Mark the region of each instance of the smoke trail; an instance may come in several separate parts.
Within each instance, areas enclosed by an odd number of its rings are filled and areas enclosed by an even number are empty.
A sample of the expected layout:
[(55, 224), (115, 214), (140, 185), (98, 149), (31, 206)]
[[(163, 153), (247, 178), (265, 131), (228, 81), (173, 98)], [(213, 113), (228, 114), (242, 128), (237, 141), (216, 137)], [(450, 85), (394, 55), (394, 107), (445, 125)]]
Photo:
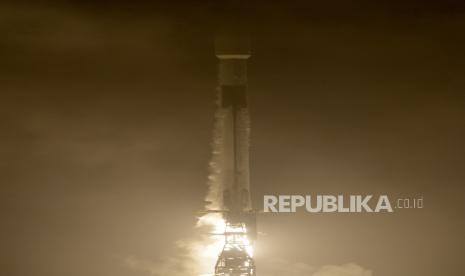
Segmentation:
[(215, 122), (213, 134), (212, 149), (212, 155), (210, 163), (208, 181), (208, 191), (206, 197), (207, 205), (205, 206), (207, 210), (219, 210), (222, 206), (223, 196), (222, 196), (224, 188), (223, 184), (224, 182), (224, 172), (223, 168), (224, 160), (224, 147), (225, 123), (226, 113), (224, 109), (218, 107), (215, 114)]
[[(204, 276), (211, 275), (213, 269), (224, 242), (224, 238), (220, 236), (211, 235), (211, 233), (223, 233), (225, 225), (221, 213), (208, 213), (198, 218), (196, 226), (197, 230), (194, 237), (176, 242), (176, 246), (177, 252), (176, 256), (166, 257), (158, 261), (145, 260), (132, 256), (127, 257), (124, 261), (126, 265), (132, 269), (143, 271), (155, 276)], [(225, 174), (224, 167), (224, 143), (226, 111), (219, 106), (219, 98), (217, 103), (218, 107), (215, 113), (215, 119), (212, 142), (211, 146), (212, 152), (211, 160), (209, 164), (208, 189), (205, 199), (206, 203), (205, 210), (220, 210), (222, 207)]]

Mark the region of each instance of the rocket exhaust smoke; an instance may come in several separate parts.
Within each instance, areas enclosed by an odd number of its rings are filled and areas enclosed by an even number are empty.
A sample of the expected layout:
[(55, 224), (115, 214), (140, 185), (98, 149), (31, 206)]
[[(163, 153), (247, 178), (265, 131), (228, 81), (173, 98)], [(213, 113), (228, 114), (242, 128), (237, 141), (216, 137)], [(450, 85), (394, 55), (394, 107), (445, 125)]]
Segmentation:
[(197, 230), (194, 237), (176, 242), (176, 246), (177, 252), (176, 256), (166, 257), (158, 262), (154, 262), (149, 260), (142, 260), (133, 256), (125, 258), (125, 263), (130, 267), (137, 270), (145, 271), (155, 276), (207, 276), (214, 275), (213, 272), (218, 256), (224, 245), (224, 239), (223, 234), (226, 226), (221, 213), (217, 212), (210, 212), (222, 208), (223, 201), (222, 197), (224, 189), (223, 185), (224, 173), (224, 149), (225, 117), (225, 111), (219, 107), (219, 94), (212, 137), (211, 150), (212, 148), (211, 159), (209, 163), (208, 188), (205, 198), (206, 203), (205, 208), (205, 212), (198, 218), (196, 226)]
[[(196, 228), (199, 230), (196, 237), (189, 240), (177, 241), (176, 246), (179, 251), (177, 257), (168, 257), (161, 261), (155, 263), (129, 256), (125, 261), (127, 265), (135, 269), (146, 271), (157, 276), (182, 276), (233, 275), (225, 272), (233, 269), (234, 275), (238, 272), (247, 272), (239, 275), (255, 275), (255, 267), (251, 258), (252, 252), (252, 241), (255, 229), (249, 190), (249, 159), (248, 155), (250, 126), (247, 106), (246, 87), (246, 59), (250, 56), (247, 48), (245, 54), (234, 47), (237, 40), (221, 42), (216, 54), (219, 59), (219, 68), (215, 119), (211, 147), (212, 151), (207, 184), (208, 190), (205, 199), (206, 203), (203, 215), (198, 218)], [(240, 261), (241, 265), (231, 267), (228, 260), (232, 258)]]

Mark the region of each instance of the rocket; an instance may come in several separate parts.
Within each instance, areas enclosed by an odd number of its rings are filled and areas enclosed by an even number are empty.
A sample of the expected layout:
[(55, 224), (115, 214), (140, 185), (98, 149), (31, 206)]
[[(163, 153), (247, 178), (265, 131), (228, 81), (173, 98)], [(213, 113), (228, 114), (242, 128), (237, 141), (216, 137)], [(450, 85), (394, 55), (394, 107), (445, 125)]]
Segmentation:
[(215, 276), (255, 276), (256, 272), (252, 251), (254, 242), (256, 238), (256, 217), (252, 207), (250, 192), (249, 167), (249, 155), (250, 123), (248, 106), (247, 83), (247, 63), (251, 53), (248, 38), (230, 35), (216, 38), (215, 53), (218, 60), (218, 90), (219, 94), (218, 109), (222, 125), (220, 134), (221, 138), (222, 164), (221, 168), (222, 184), (222, 212), (226, 226), (224, 247), (218, 258), (215, 268)]
[(228, 210), (230, 221), (234, 222), (241, 219), (241, 213), (252, 211), (252, 206), (250, 194), (249, 167), (249, 149), (250, 123), (248, 106), (247, 83), (247, 62), (251, 54), (248, 38), (236, 36), (226, 36), (220, 37), (216, 40), (215, 53), (219, 60), (218, 71), (219, 107), (222, 112), (224, 126), (223, 127), (223, 153), (225, 157), (223, 167), (223, 181), (224, 185), (223, 196), (223, 207)]

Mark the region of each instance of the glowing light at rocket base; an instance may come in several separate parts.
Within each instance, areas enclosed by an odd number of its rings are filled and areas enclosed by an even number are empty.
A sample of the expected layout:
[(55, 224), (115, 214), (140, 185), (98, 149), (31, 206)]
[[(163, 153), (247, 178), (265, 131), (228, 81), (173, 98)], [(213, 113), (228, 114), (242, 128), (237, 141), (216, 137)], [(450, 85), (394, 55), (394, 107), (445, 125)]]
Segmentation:
[[(247, 230), (245, 226), (240, 226), (242, 227), (228, 225), (220, 213), (209, 213), (199, 218), (197, 225), (198, 227), (206, 226), (210, 227), (212, 230), (209, 237), (198, 251), (202, 258), (207, 262), (214, 263), (223, 249), (227, 251), (232, 249), (224, 246), (228, 245), (237, 245), (234, 249), (245, 248), (247, 254), (252, 258), (254, 252), (252, 243), (249, 240), (247, 236)], [(214, 276), (214, 273), (207, 273), (205, 274), (200, 274), (197, 276)]]
[(224, 220), (220, 214), (211, 213), (200, 217), (197, 223), (198, 227), (206, 226), (212, 229), (210, 234), (204, 245), (203, 249), (200, 253), (203, 257), (208, 258), (213, 264), (218, 256), (218, 255), (224, 246), (225, 243), (223, 235), (226, 229), (226, 224)]

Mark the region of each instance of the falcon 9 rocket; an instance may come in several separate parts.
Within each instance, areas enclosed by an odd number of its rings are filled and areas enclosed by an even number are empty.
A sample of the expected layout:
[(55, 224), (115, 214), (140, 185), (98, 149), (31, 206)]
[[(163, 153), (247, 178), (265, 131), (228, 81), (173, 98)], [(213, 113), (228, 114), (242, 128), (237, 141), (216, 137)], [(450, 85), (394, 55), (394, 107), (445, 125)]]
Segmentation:
[(223, 139), (222, 148), (224, 160), (222, 165), (223, 185), (222, 211), (226, 226), (224, 235), (225, 239), (225, 245), (218, 258), (215, 268), (215, 275), (228, 276), (247, 276), (256, 275), (256, 271), (253, 256), (253, 244), (256, 238), (256, 217), (252, 207), (250, 192), (249, 173), (249, 145), (250, 125), (247, 90), (247, 61), (251, 53), (248, 39), (240, 36), (225, 36), (217, 38), (215, 48), (216, 55), (219, 60), (218, 71), (219, 100), (218, 107), (223, 115), (223, 126), (221, 135)]

